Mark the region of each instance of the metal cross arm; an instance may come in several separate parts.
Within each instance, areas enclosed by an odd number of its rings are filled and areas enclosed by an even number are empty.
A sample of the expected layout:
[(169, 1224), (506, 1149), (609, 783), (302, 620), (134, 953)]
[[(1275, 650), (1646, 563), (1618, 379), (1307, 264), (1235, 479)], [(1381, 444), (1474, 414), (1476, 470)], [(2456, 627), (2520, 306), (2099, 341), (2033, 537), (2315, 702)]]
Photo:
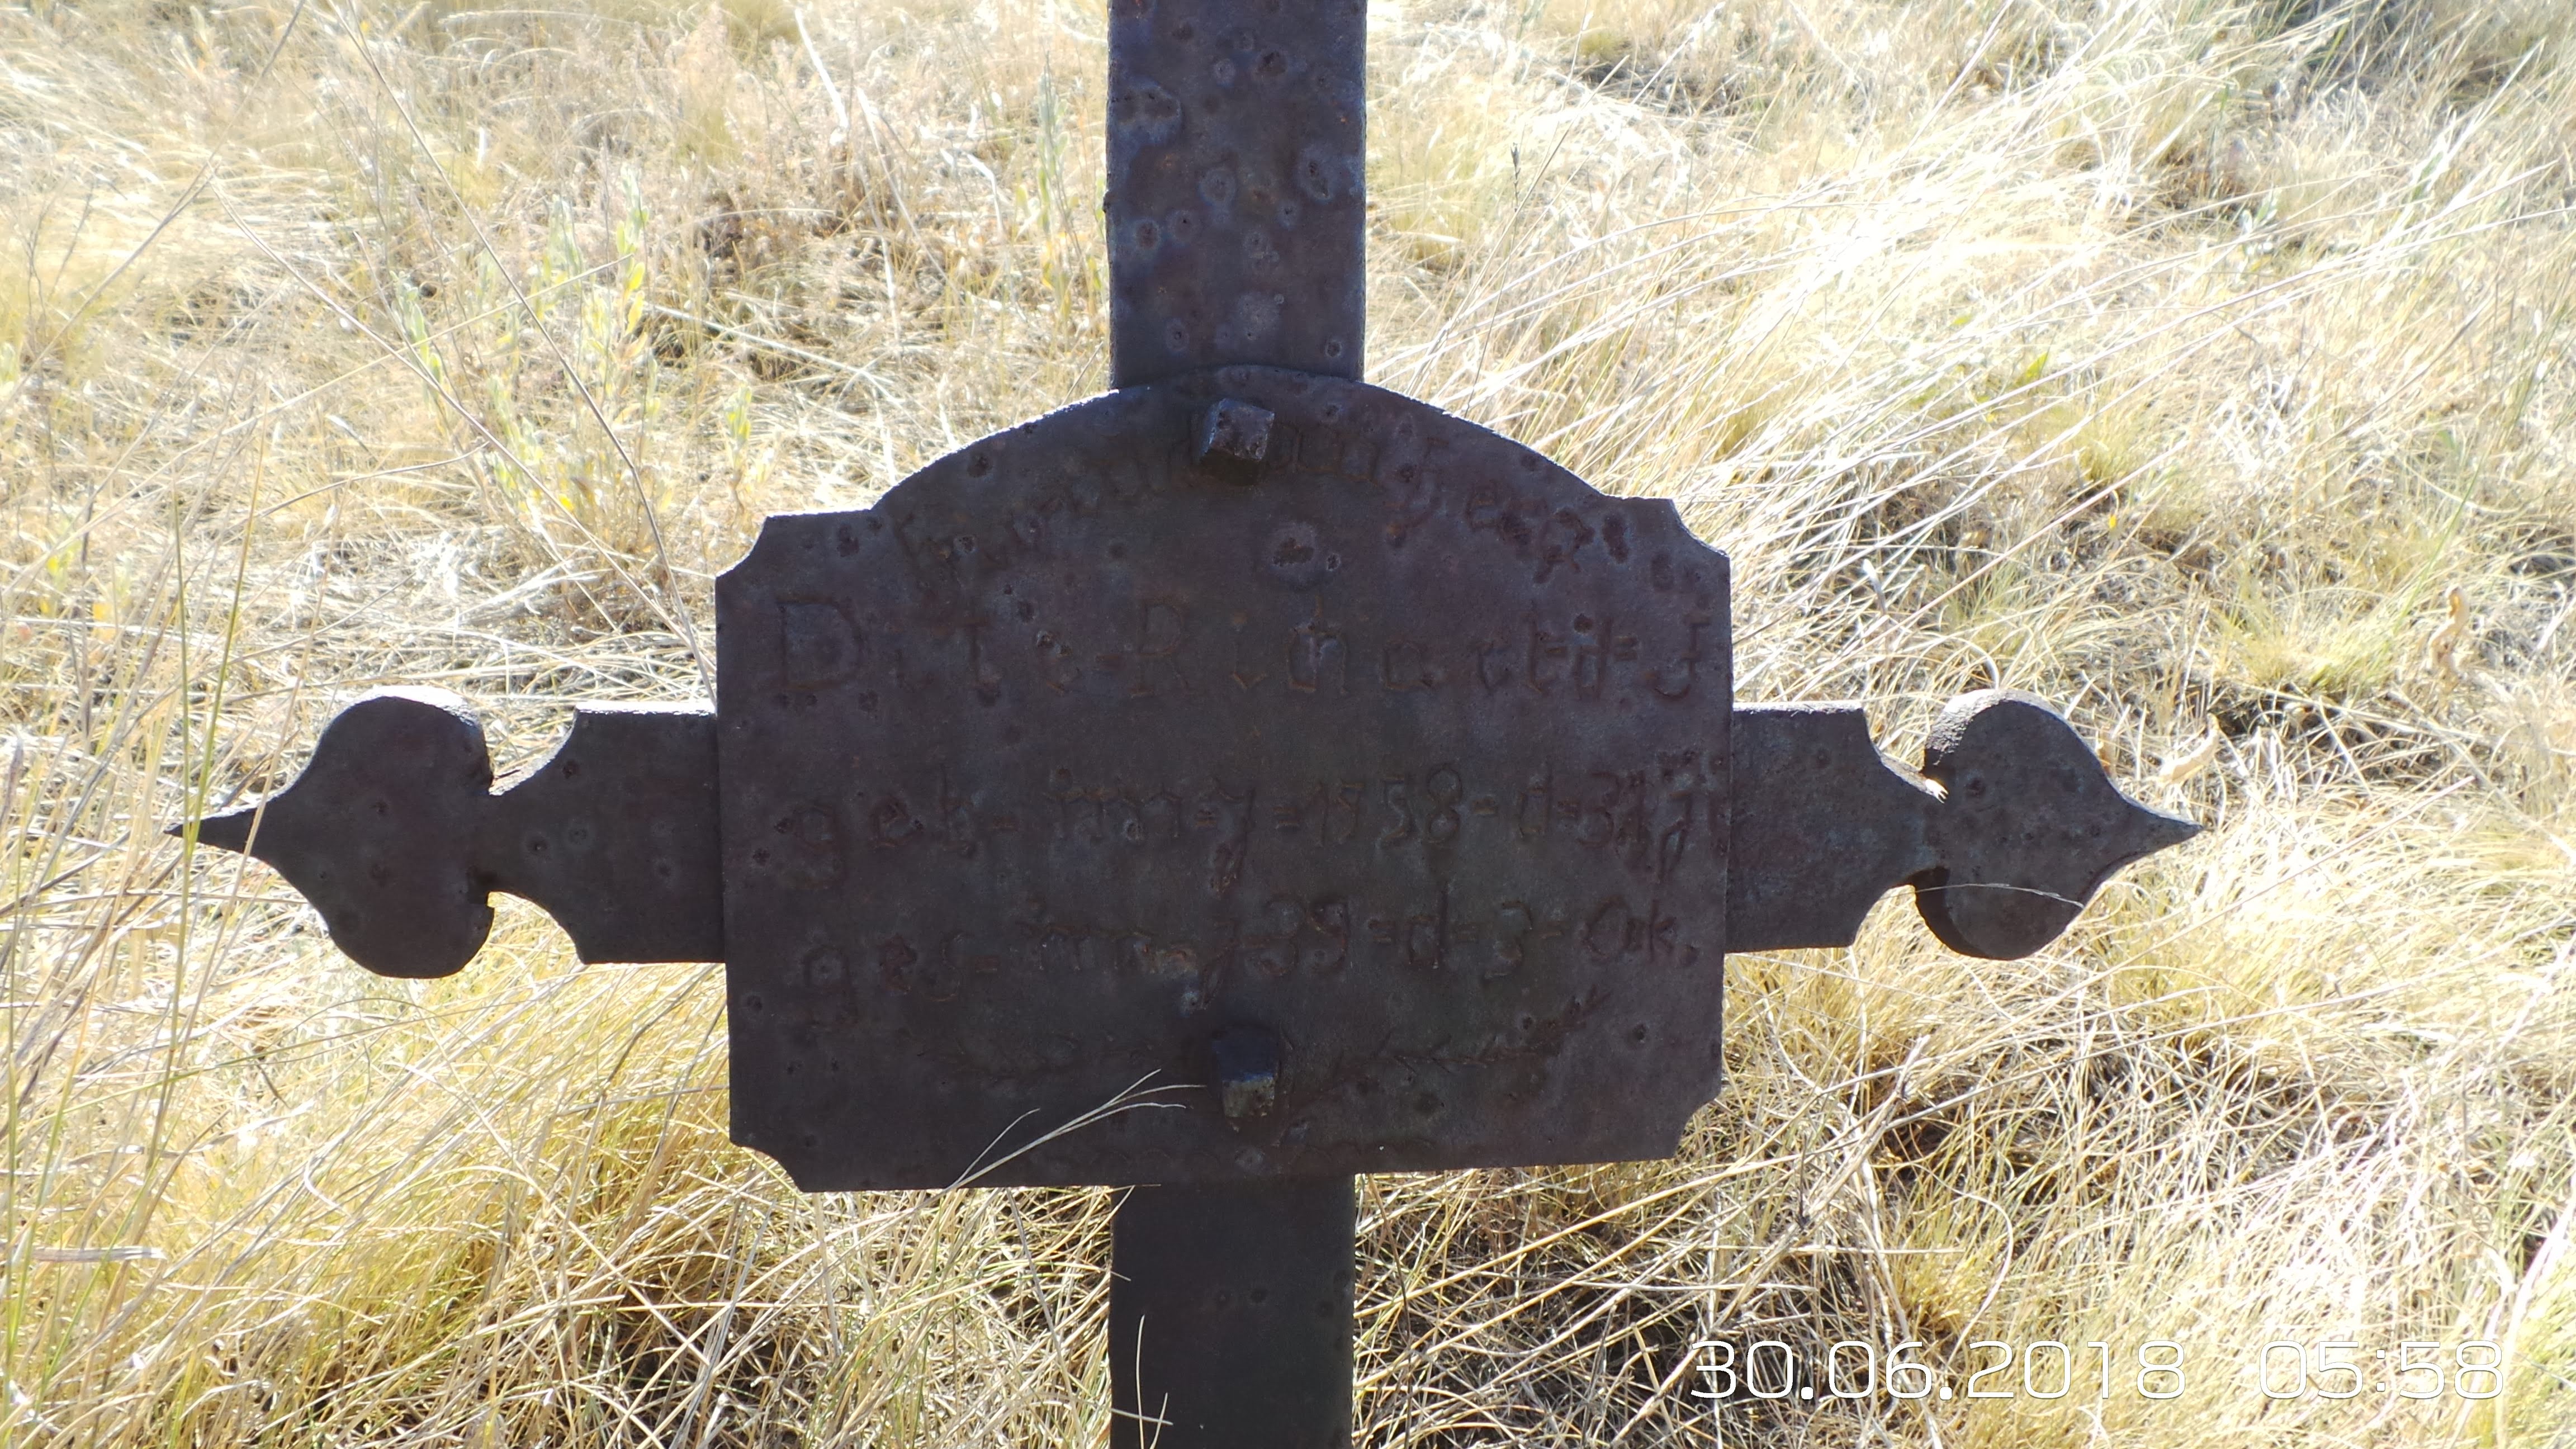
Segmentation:
[[(1098, 398), (931, 466), (867, 512), (779, 517), (721, 586), (719, 711), (584, 710), (555, 758), (498, 796), (478, 728), (461, 702), (402, 691), (368, 697), (329, 725), (304, 776), (266, 806), (205, 821), (199, 838), (269, 860), (315, 903), (346, 952), (387, 975), (437, 976), (462, 968), (489, 928), (488, 891), (522, 894), (558, 916), (585, 961), (725, 960), (732, 1012), (734, 1131), (814, 1189), (1256, 1180), (1285, 1176), (1663, 1156), (1718, 1084), (1722, 953), (1848, 943), (1879, 894), (1910, 881), (1927, 922), (1955, 949), (2002, 958), (2045, 946), (2111, 872), (2193, 830), (2124, 798), (2063, 720), (2028, 697), (1986, 690), (1955, 701), (1932, 730), (1920, 783), (1886, 764), (1855, 705), (1734, 709), (1727, 699), (1722, 558), (1688, 537), (1667, 503), (1605, 498), (1497, 436), (1408, 402), (1393, 411), (1448, 448), (1353, 476), (1283, 459), (1247, 474), (1189, 459), (1192, 423), (1258, 394), (1274, 435), (1334, 450), (1388, 437), (1387, 393), (1293, 374), (1235, 369)], [(1183, 1104), (1058, 1132), (1137, 1083), (1207, 1086)], [(1480, 488), (1418, 491), (1457, 467), (1520, 475), (1524, 513), (1480, 511)], [(1629, 554), (1556, 558), (1548, 531), (1578, 526)], [(1160, 431), (1161, 476), (1121, 501), (1116, 482)]]
[[(342, 952), (379, 975), (425, 979), (456, 973), (477, 953), (492, 919), (489, 892), (517, 894), (550, 911), (585, 962), (724, 961), (715, 715), (705, 709), (583, 706), (557, 754), (510, 790), (495, 795), (480, 727), (466, 702), (439, 690), (393, 689), (367, 696), (333, 719), (294, 785), (268, 802), (198, 822), (200, 842), (252, 854), (280, 871), (317, 909)], [(1906, 883), (1936, 936), (1963, 954), (2006, 960), (2045, 947), (2119, 867), (2191, 836), (2197, 827), (2127, 800), (2060, 716), (2025, 694), (1983, 690), (1953, 701), (1933, 730), (1919, 778), (1895, 768), (1872, 746), (1859, 705), (1738, 706), (1733, 712), (1726, 837), (1707, 846), (1729, 860), (1725, 941), (1732, 951), (1849, 945), (1876, 897)], [(1648, 794), (1673, 813), (1694, 785), (1658, 771), (1653, 788), (1623, 807), (1626, 782), (1605, 780), (1562, 801), (1540, 776), (1509, 792), (1515, 834), (1566, 821), (1629, 850), (1688, 851), (1688, 823), (1674, 813), (1662, 839), (1649, 841)], [(844, 836), (887, 848), (932, 828), (905, 802), (898, 820), (843, 821), (823, 806), (784, 814), (746, 863), (836, 881), (849, 864)], [(1062, 797), (1040, 829), (1076, 828), (1099, 837), (1143, 823), (1149, 798), (1131, 790)], [(1044, 978), (1049, 957), (1074, 953), (1063, 932), (1022, 925), (1028, 976)], [(945, 964), (916, 958), (879, 983), (902, 992), (916, 975), (935, 990)], [(1608, 919), (1596, 911), (1579, 934), (1589, 943), (1607, 943)], [(973, 805), (952, 800), (951, 829), (974, 832)], [(1502, 796), (1480, 796), (1467, 810), (1487, 818), (1502, 814)], [(1007, 975), (1003, 952), (958, 977)], [(1267, 963), (1260, 924), (1236, 949)], [(1443, 947), (1482, 936), (1452, 921)]]
[(263, 804), (197, 822), (199, 842), (252, 854), (275, 868), (318, 910), (341, 952), (377, 974), (415, 979), (453, 975), (480, 950), (493, 919), (487, 896), (497, 890), (535, 901), (564, 927), (585, 963), (724, 960), (715, 809), (715, 720), (706, 710), (583, 706), (566, 741), (543, 767), (502, 795), (492, 794), (493, 770), (478, 720), (463, 700), (439, 690), (395, 689), (374, 693), (343, 710), (324, 730), (304, 771), (288, 789)]
[(480, 947), (496, 889), (543, 905), (587, 961), (720, 960), (726, 964), (733, 1138), (779, 1160), (807, 1190), (1145, 1183), (1119, 1209), (1110, 1315), (1117, 1445), (1336, 1446), (1348, 1439), (1353, 1174), (1660, 1157), (1720, 1086), (1725, 953), (1848, 943), (1878, 896), (1909, 882), (1932, 931), (1960, 952), (2018, 957), (2055, 939), (2113, 871), (2195, 830), (2124, 797), (2061, 717), (2027, 696), (1986, 690), (1954, 700), (1933, 727), (1918, 776), (1883, 759), (1857, 705), (1737, 707), (1732, 695), (1728, 565), (1665, 500), (1608, 497), (1527, 446), (1362, 380), (1363, 9), (1357, 0), (1112, 0), (1108, 118), (1113, 390), (996, 434), (926, 466), (865, 510), (775, 516), (718, 586), (714, 710), (584, 709), (555, 757), (499, 795), (473, 715), (451, 697), (394, 691), (356, 702), (327, 727), (303, 776), (265, 805), (199, 822), (198, 839), (268, 860), (314, 903), (348, 955), (393, 976), (453, 973)]

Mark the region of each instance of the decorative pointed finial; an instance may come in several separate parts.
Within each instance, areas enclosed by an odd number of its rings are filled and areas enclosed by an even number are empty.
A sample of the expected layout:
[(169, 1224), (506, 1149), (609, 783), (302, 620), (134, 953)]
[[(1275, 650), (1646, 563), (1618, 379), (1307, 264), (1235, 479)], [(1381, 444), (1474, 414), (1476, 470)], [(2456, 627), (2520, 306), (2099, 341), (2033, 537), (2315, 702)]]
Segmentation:
[(2029, 955), (2056, 939), (2113, 873), (2140, 858), (2195, 836), (2197, 824), (2150, 809), (2122, 793), (2062, 715), (2025, 693), (1983, 689), (1947, 705), (1928, 738), (1922, 774), (1931, 789), (1891, 769), (1870, 741), (1866, 718), (1857, 704), (1740, 707), (1734, 718), (1728, 950), (1741, 951), (1849, 945), (1874, 900), (1899, 884), (1912, 883), (1924, 921), (1945, 945), (1967, 954), (1999, 960)]
[(584, 961), (716, 960), (723, 957), (714, 805), (714, 717), (702, 711), (583, 707), (566, 742), (544, 766), (505, 794), (491, 794), (492, 768), (479, 722), (466, 702), (441, 690), (388, 689), (346, 707), (325, 729), (305, 770), (285, 791), (262, 804), (195, 822), (199, 842), (249, 854), (274, 867), (320, 912), (337, 947), (371, 972), (424, 979), (456, 973), (479, 951), (494, 919), (487, 896), (496, 889), (536, 901), (565, 927)]
[(1928, 842), (1940, 864), (1913, 878), (1919, 912), (1938, 938), (1955, 951), (2005, 960), (2035, 953), (2063, 932), (2095, 892), (2120, 868), (2197, 835), (2198, 824), (2145, 807), (2124, 794), (2108, 777), (2096, 755), (2054, 709), (2023, 693), (1986, 689), (1959, 697), (1946, 706), (1926, 741), (1922, 773), (1944, 789), (1944, 805), (1929, 816)]

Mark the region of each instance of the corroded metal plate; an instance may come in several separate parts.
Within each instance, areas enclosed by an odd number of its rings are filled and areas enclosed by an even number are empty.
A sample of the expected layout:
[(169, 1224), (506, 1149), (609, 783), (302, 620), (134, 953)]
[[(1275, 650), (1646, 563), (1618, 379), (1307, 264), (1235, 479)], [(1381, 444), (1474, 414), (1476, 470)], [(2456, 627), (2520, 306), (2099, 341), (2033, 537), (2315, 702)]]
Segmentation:
[(1668, 501), (1608, 498), (1531, 450), (1418, 402), (1358, 383), (1238, 366), (1104, 395), (987, 439), (921, 470), (868, 511), (777, 516), (718, 588), (721, 814), (735, 1139), (780, 1159), (805, 1189), (1169, 1182), (1659, 1157), (1719, 1084), (1730, 702), (1726, 559), (1691, 536)]
[(1124, 384), (1159, 379), (1222, 361), (1280, 363), (1352, 377), (1362, 371), (1365, 263), (1365, 6), (1358, 0), (1302, 0), (1292, 12), (1216, 0), (1118, 0), (1111, 5), (1105, 216), (1113, 298), (1110, 321), (1113, 377)]

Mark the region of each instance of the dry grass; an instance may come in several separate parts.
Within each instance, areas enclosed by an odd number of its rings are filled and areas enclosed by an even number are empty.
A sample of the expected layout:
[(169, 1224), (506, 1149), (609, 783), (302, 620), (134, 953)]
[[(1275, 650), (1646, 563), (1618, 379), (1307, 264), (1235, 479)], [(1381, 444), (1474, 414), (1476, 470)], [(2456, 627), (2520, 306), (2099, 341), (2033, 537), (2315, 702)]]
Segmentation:
[[(1360, 1408), (1368, 1443), (1709, 1443), (1692, 1340), (1925, 1341), (1924, 1358), (1975, 1365), (1974, 1339), (2115, 1344), (2122, 1380), (2109, 1400), (1730, 1404), (1728, 1444), (2567, 1444), (2576, 1412), (2576, 62), (2564, 0), (1552, 0), (1378, 4), (1373, 143), (1376, 378), (1506, 429), (1618, 491), (1670, 492), (1737, 563), (1743, 696), (1867, 695), (1901, 747), (1951, 691), (2002, 682), (2063, 700), (2121, 773), (2214, 829), (2119, 883), (2056, 948), (2020, 964), (1950, 958), (1896, 904), (1848, 951), (1735, 959), (1732, 1084), (1672, 1162), (1367, 1183)], [(19, 0), (0, 14), (0, 910), (11, 1236), (0, 1291), (0, 1439), (38, 1444), (1075, 1444), (1103, 1434), (1105, 1192), (806, 1198), (722, 1135), (720, 999), (707, 969), (577, 969), (549, 923), (516, 908), (466, 977), (413, 987), (356, 972), (268, 872), (176, 848), (155, 826), (279, 782), (332, 707), (379, 681), (438, 682), (482, 702), (506, 765), (549, 748), (572, 697), (699, 697), (709, 584), (768, 509), (858, 504), (945, 449), (1103, 382), (1096, 8), (1014, 0), (668, 9), (658, 0), (572, 0), (555, 7)], [(2266, 1340), (2505, 1344), (2503, 1397), (2267, 1401), (2252, 1374)], [(2148, 1401), (2126, 1383), (2146, 1339), (2186, 1346), (2188, 1390)]]

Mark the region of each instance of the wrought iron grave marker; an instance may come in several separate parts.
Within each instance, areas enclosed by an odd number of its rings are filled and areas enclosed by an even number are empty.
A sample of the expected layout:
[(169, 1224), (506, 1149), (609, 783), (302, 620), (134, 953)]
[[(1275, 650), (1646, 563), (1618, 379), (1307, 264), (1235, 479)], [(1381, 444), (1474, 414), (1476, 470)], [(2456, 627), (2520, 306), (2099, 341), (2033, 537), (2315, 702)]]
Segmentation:
[(586, 709), (547, 765), (497, 797), (478, 725), (453, 698), (393, 690), (354, 703), (326, 728), (302, 777), (266, 805), (197, 822), (198, 839), (269, 861), (317, 907), (345, 953), (390, 976), (448, 975), (480, 948), (496, 889), (547, 908), (586, 961), (726, 963), (734, 1139), (777, 1158), (806, 1190), (1138, 1183), (1117, 1216), (1111, 1316), (1115, 1443), (1250, 1449), (1348, 1441), (1353, 1173), (1660, 1157), (1719, 1086), (1724, 953), (1849, 943), (1872, 900), (1905, 882), (1944, 943), (1983, 957), (2026, 955), (2057, 935), (2110, 873), (2195, 829), (2126, 799), (2060, 717), (2029, 698), (1989, 690), (1954, 701), (1933, 730), (1919, 783), (1885, 764), (1857, 706), (1736, 707), (1731, 699), (1727, 559), (1692, 536), (1669, 501), (1609, 498), (1525, 446), (1357, 378), (1362, 364), (1362, 6), (1359, 0), (1112, 0), (1108, 216), (1115, 390), (993, 436), (923, 468), (867, 510), (776, 516), (719, 586), (715, 710)]

